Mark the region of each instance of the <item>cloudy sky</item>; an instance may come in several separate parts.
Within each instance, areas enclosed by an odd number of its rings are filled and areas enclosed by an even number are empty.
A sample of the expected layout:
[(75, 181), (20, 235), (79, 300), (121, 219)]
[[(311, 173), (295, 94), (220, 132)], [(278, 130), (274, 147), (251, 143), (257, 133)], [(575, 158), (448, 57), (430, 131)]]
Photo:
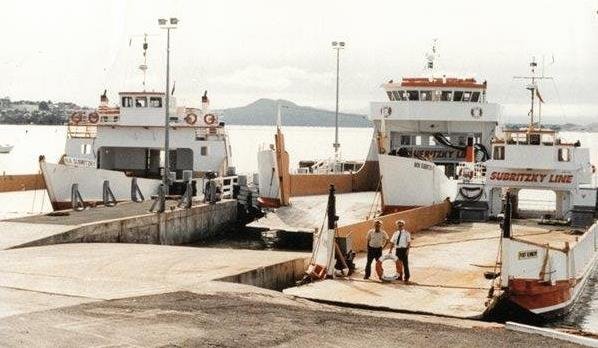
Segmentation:
[(260, 98), (284, 98), (300, 104), (333, 109), (335, 94), (335, 55), (330, 43), (334, 40), (345, 40), (348, 46), (341, 54), (341, 111), (366, 112), (370, 101), (385, 98), (379, 84), (390, 79), (419, 75), (433, 39), (438, 39), (441, 65), (444, 71), (459, 75), (471, 75), (488, 82), (490, 99), (504, 104), (506, 115), (525, 113), (526, 94), (521, 82), (512, 80), (512, 76), (526, 74), (532, 55), (540, 62), (544, 56), (546, 74), (555, 77), (555, 83), (549, 82), (543, 86), (547, 115), (575, 120), (598, 115), (598, 74), (595, 69), (598, 58), (598, 0), (558, 1), (537, 0), (469, 1), (454, 0), (402, 1), (290, 1), (284, 0), (258, 1), (125, 1), (121, 0), (51, 1), (3, 0), (0, 15), (0, 29), (3, 33), (0, 52), (0, 96), (6, 95), (14, 99), (44, 99), (71, 101), (92, 106), (97, 104), (99, 94), (106, 88), (113, 97), (120, 90), (140, 89), (142, 78), (137, 66), (142, 63), (141, 48), (143, 34), (148, 33), (148, 89), (162, 90), (164, 85), (165, 35), (157, 26), (157, 17), (177, 16), (181, 22), (172, 39), (173, 77), (179, 102), (196, 105), (204, 89), (209, 90), (213, 104), (217, 108), (243, 105)]

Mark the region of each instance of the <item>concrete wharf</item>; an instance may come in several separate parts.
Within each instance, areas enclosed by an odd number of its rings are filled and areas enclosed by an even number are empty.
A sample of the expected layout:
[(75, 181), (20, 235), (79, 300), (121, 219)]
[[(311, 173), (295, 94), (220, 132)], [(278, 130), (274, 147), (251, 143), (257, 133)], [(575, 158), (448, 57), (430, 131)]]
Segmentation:
[(129, 202), (120, 203), (113, 207), (100, 206), (80, 211), (65, 211), (0, 221), (0, 250), (23, 247), (76, 242), (111, 242), (177, 245), (191, 243), (210, 236), (236, 222), (237, 202), (229, 199), (220, 201), (215, 204), (208, 204), (196, 201), (190, 209), (176, 208), (177, 201), (167, 201), (167, 211), (160, 214), (149, 212), (152, 202), (148, 201), (139, 203)]

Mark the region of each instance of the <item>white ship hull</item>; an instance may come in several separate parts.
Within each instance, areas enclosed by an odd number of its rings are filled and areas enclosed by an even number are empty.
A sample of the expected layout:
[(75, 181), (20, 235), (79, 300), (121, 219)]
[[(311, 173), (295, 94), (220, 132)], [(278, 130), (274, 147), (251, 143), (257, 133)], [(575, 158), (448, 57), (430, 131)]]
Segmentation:
[[(132, 177), (126, 176), (123, 172), (85, 167), (78, 167), (61, 164), (56, 164), (46, 163), (43, 159), (40, 163), (40, 167), (46, 186), (49, 197), (54, 210), (62, 210), (72, 208), (71, 197), (73, 183), (78, 185), (78, 190), (86, 204), (97, 204), (103, 202), (103, 183), (107, 180), (114, 197), (118, 201), (127, 201), (131, 200), (131, 193)], [(137, 185), (146, 200), (158, 192), (161, 181), (156, 179), (137, 178)]]
[(384, 210), (386, 212), (399, 211), (419, 206), (427, 206), (435, 204), (447, 199), (454, 201), (457, 191), (457, 181), (447, 178), (442, 167), (436, 166), (434, 163), (413, 158), (388, 155), (378, 155), (382, 187)]

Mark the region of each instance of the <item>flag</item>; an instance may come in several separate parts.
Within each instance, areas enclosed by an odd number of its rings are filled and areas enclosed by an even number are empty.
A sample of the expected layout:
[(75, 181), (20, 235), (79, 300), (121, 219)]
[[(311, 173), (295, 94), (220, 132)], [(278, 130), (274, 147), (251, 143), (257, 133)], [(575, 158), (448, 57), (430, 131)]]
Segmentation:
[(175, 82), (174, 80), (173, 85), (171, 92), (171, 95), (174, 95), (176, 84), (176, 80)]
[(543, 102), (544, 104), (544, 101), (541, 95), (540, 94), (539, 89), (537, 88), (535, 89), (536, 95), (542, 104)]

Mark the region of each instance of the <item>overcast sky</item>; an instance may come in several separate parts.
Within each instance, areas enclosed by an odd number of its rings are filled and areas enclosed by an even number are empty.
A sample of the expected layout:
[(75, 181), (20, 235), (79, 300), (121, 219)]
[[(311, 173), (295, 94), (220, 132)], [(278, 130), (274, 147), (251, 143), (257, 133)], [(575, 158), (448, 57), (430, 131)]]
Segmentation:
[(247, 104), (259, 98), (284, 98), (300, 104), (333, 109), (335, 94), (335, 55), (330, 41), (343, 39), (348, 45), (341, 55), (341, 111), (366, 112), (370, 101), (385, 99), (380, 84), (386, 80), (421, 74), (425, 56), (434, 38), (438, 39), (441, 65), (444, 71), (488, 81), (489, 99), (506, 105), (506, 115), (525, 111), (526, 93), (521, 82), (512, 80), (512, 76), (526, 74), (531, 57), (536, 56), (539, 63), (545, 57), (547, 75), (555, 76), (556, 82), (544, 85), (545, 113), (556, 116), (566, 115), (571, 120), (598, 115), (596, 62), (598, 57), (598, 0), (554, 1), (471, 1), (447, 0), (409, 1), (255, 1), (125, 1), (121, 0), (49, 1), (3, 0), (0, 15), (0, 94), (16, 99), (68, 101), (95, 106), (103, 89), (108, 89), (111, 97), (121, 90), (140, 89), (142, 78), (137, 66), (142, 63), (141, 47), (143, 33), (149, 33), (148, 66), (148, 89), (164, 90), (165, 33), (158, 28), (157, 17), (177, 16), (181, 21), (172, 38), (172, 77), (176, 82), (176, 95), (180, 103), (197, 104), (204, 89), (208, 90), (214, 107), (220, 108)]

